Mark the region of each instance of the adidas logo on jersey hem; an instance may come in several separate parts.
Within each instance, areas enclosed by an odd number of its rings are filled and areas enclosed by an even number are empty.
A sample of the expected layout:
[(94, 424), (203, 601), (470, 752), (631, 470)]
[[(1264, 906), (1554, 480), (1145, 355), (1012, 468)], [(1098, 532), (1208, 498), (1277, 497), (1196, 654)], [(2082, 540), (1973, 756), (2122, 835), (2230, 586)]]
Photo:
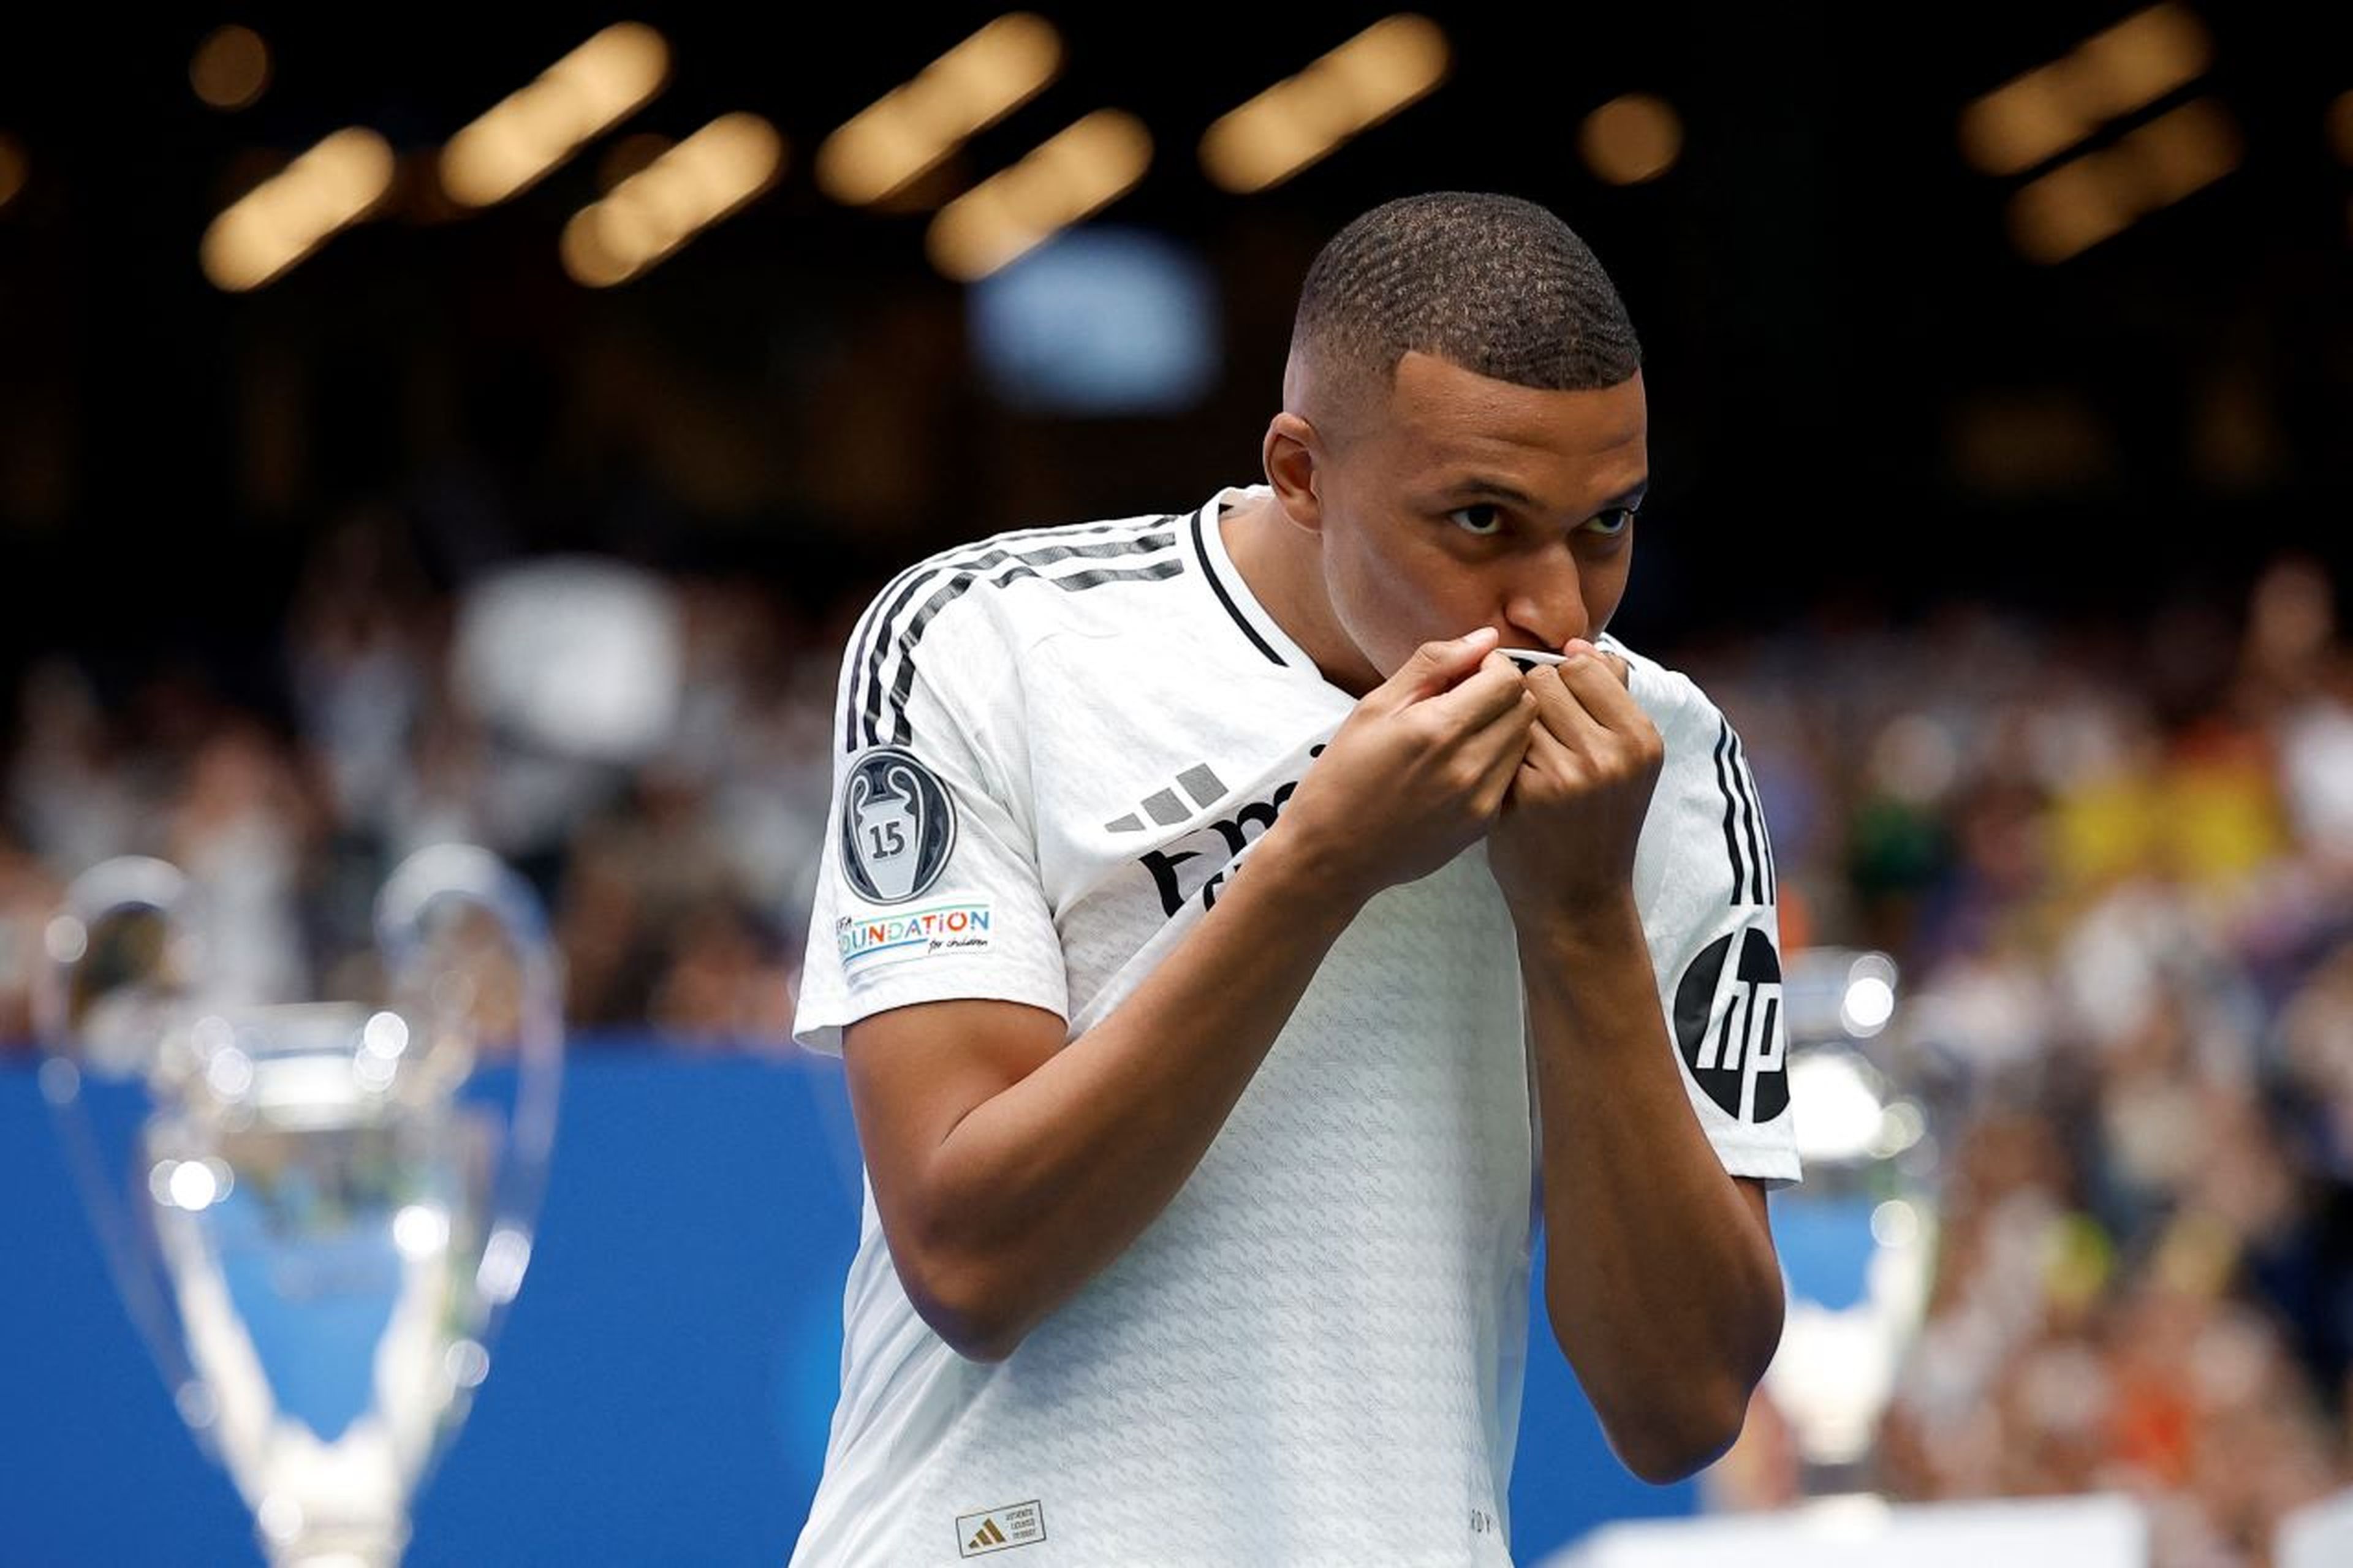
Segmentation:
[(1046, 1539), (1041, 1500), (1033, 1500), (956, 1518), (955, 1525), (961, 1557), (972, 1557), (1040, 1542)]

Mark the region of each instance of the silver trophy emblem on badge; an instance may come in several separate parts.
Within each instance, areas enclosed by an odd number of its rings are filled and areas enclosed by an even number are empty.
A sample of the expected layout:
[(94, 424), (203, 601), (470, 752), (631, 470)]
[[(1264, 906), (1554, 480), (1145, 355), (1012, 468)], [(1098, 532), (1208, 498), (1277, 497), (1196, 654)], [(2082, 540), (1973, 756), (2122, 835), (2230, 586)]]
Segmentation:
[(51, 962), (40, 994), (44, 1087), (117, 1283), (190, 1428), (254, 1509), (261, 1547), (276, 1568), (392, 1568), (407, 1544), (409, 1502), (487, 1375), (495, 1328), (522, 1280), (552, 1140), (561, 1071), (560, 985), (537, 902), (519, 878), (484, 850), (450, 844), (419, 851), (393, 872), (375, 903), (382, 992), (375, 1001), (238, 1002), (206, 990), (206, 913), (185, 879), (168, 863), (137, 857), (108, 861), (78, 878), (47, 935)]
[(902, 764), (890, 764), (881, 771), (881, 784), (879, 789), (872, 775), (862, 773), (850, 780), (851, 806), (859, 856), (881, 902), (900, 901), (912, 894), (922, 836), (921, 801), (912, 772)]

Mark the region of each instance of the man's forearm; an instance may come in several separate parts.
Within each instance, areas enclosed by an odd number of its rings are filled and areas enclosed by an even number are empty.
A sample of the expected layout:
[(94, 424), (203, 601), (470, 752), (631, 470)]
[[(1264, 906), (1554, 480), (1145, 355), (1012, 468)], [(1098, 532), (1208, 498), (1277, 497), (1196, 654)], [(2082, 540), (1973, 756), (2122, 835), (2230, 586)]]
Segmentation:
[(1039, 1321), (1117, 1258), (1168, 1204), (1199, 1162), (1361, 900), (1337, 889), (1277, 825), (1257, 841), (1214, 905), (1128, 999), (1049, 1060), (965, 1116), (941, 1146), (934, 1169), (942, 1212), (955, 1215), (959, 1250), (985, 1278), (974, 1294), (990, 1303), (985, 1347), (1003, 1354)]
[(1542, 1187), (1547, 1237), (1546, 1301), (1556, 1333), (1620, 1456), (1644, 1479), (1669, 1480), (1704, 1463), (1736, 1435), (1746, 1401), (1778, 1342), (1784, 1308), (1778, 1259), (1738, 1184), (1724, 1169), (1693, 1111), (1668, 1038), (1640, 915), (1630, 895), (1622, 904), (1521, 935), (1520, 950), (1542, 1122)]

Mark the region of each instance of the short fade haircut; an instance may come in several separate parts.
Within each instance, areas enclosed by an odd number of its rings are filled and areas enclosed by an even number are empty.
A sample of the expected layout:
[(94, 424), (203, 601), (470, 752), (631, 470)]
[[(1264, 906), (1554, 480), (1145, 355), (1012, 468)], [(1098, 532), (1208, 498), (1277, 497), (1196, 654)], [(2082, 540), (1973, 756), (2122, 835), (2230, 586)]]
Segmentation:
[(1425, 353), (1482, 376), (1540, 390), (1599, 390), (1626, 382), (1641, 367), (1641, 346), (1618, 291), (1590, 249), (1557, 216), (1533, 202), (1495, 193), (1437, 192), (1392, 200), (1352, 220), (1319, 251), (1303, 283), (1291, 348), (1312, 363), (1324, 387), (1345, 406), (1388, 390), (1398, 361), (1408, 351)]

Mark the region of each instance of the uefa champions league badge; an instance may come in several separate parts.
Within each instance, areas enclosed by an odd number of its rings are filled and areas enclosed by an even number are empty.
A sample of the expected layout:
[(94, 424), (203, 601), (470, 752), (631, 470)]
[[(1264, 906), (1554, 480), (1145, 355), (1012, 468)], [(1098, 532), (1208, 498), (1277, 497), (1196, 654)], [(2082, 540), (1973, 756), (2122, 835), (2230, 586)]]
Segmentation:
[(952, 799), (939, 779), (915, 755), (894, 746), (866, 751), (853, 764), (844, 784), (839, 826), (841, 868), (851, 887), (867, 900), (882, 905), (901, 904), (923, 893), (939, 879), (953, 849), (957, 826)]

